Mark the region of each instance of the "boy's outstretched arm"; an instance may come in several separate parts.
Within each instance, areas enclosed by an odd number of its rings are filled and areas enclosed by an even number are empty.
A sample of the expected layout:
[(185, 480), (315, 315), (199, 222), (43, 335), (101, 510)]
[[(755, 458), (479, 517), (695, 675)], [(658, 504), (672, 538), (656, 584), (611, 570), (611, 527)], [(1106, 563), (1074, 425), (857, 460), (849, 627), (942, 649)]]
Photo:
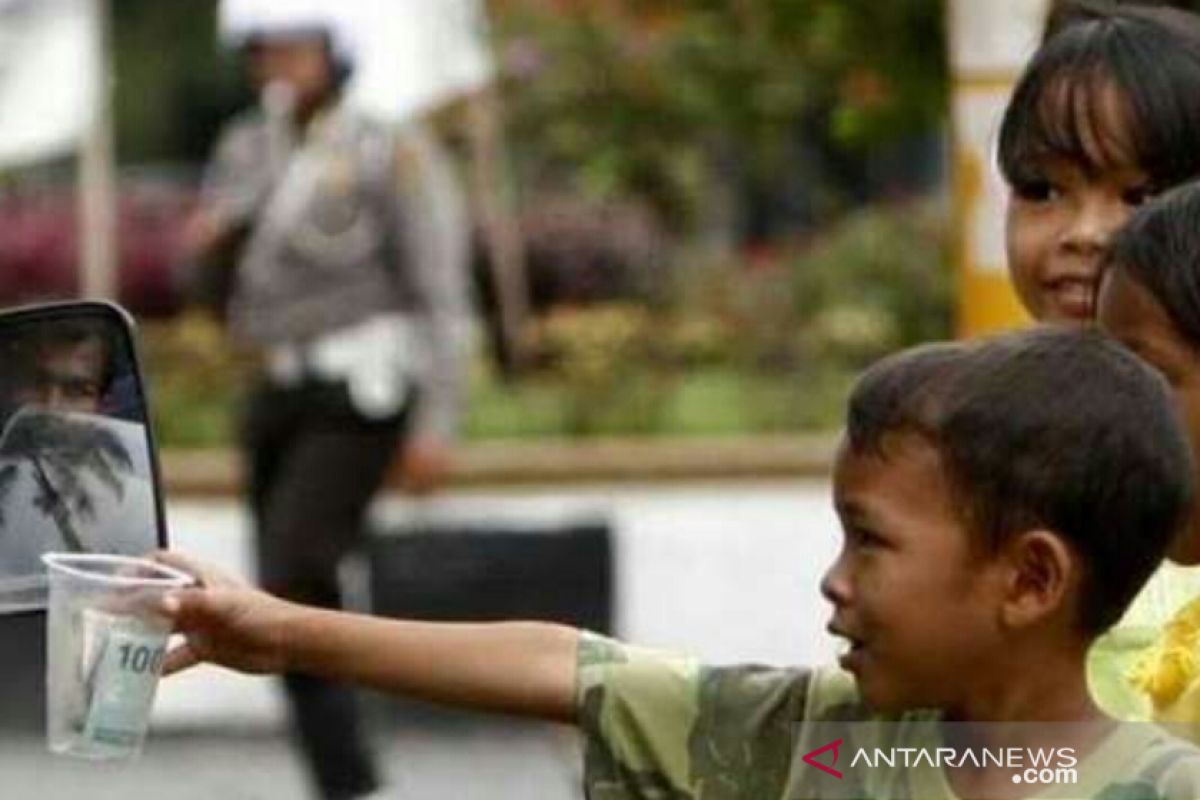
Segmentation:
[(309, 607), (281, 600), (176, 553), (157, 553), (154, 559), (197, 576), (202, 587), (174, 592), (164, 602), (164, 610), (187, 641), (168, 655), (164, 671), (168, 675), (204, 661), (251, 673), (295, 671), (351, 682), (383, 691), (466, 708), (523, 715), (564, 722), (574, 722), (578, 631), (566, 626), (541, 623), (447, 624), (392, 620)]

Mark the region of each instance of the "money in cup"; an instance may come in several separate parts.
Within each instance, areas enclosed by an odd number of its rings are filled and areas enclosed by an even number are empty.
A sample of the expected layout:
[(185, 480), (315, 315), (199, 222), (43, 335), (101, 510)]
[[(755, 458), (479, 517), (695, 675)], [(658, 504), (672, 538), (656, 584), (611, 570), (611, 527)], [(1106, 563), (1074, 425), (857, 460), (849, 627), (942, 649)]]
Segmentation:
[(160, 612), (163, 595), (193, 582), (186, 573), (150, 561), (117, 555), (55, 553), (42, 556), (48, 570), (49, 600), (47, 619), (47, 741), (51, 752), (95, 759), (135, 758), (142, 748), (172, 625)]

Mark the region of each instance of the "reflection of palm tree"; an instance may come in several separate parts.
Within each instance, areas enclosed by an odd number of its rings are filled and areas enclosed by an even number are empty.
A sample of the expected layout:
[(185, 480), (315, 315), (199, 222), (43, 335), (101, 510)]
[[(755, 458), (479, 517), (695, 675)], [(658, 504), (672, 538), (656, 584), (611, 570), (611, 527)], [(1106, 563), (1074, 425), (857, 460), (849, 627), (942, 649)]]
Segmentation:
[[(39, 491), (34, 501), (36, 507), (53, 520), (69, 550), (80, 553), (86, 548), (76, 529), (76, 522), (94, 520), (96, 516), (96, 499), (82, 479), (90, 473), (119, 501), (124, 495), (123, 477), (133, 472), (133, 460), (121, 439), (111, 430), (73, 415), (58, 414), (51, 412), (28, 412), (20, 415), (10, 423), (0, 444), (0, 456), (29, 462)], [(17, 470), (14, 464), (0, 469), (0, 505), (15, 483)], [(0, 526), (5, 523), (0, 514)]]
[(5, 526), (5, 510), (7, 507), (7, 498), (15, 483), (18, 473), (18, 467), (14, 464), (7, 464), (0, 468), (0, 527)]

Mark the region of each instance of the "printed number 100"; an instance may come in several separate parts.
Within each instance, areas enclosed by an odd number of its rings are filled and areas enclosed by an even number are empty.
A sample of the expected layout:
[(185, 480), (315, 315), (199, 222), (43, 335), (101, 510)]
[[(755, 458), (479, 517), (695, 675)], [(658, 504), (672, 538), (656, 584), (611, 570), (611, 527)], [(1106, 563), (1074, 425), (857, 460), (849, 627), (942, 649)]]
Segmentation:
[(164, 648), (154, 648), (124, 644), (119, 648), (121, 669), (140, 674), (158, 671), (164, 654)]

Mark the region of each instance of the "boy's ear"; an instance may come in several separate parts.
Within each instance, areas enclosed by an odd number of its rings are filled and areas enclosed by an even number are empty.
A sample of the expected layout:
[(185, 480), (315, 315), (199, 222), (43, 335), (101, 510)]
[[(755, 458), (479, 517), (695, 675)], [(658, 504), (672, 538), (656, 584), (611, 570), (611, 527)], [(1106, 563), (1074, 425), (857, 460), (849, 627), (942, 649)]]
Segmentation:
[(1077, 560), (1066, 542), (1059, 536), (1051, 531), (1036, 529), (1014, 536), (1004, 549), (1008, 568), (1001, 614), (1003, 623), (1010, 628), (1025, 628), (1057, 613), (1068, 603), (1072, 595), (1072, 587), (1077, 581)]

